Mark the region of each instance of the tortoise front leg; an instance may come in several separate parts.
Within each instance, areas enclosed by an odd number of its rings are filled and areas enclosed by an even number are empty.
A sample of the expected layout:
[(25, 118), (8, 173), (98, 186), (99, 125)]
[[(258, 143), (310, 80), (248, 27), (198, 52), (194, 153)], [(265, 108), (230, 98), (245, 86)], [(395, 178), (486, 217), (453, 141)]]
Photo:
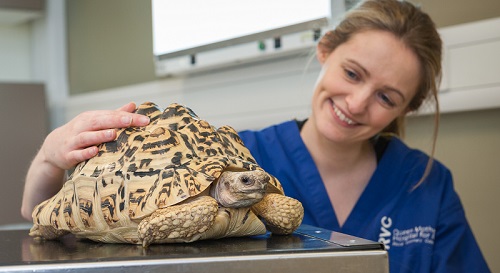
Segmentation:
[(218, 203), (214, 198), (207, 196), (203, 196), (195, 199), (191, 202), (156, 210), (152, 215), (142, 220), (138, 227), (138, 236), (142, 241), (144, 247), (156, 243), (181, 242), (191, 242), (199, 239), (203, 233), (207, 231), (213, 224), (218, 211)]
[(304, 212), (302, 204), (296, 199), (279, 194), (267, 194), (261, 201), (253, 206), (252, 209), (256, 214), (265, 220), (266, 228), (274, 234), (287, 235), (295, 231), (300, 225), (302, 221)]

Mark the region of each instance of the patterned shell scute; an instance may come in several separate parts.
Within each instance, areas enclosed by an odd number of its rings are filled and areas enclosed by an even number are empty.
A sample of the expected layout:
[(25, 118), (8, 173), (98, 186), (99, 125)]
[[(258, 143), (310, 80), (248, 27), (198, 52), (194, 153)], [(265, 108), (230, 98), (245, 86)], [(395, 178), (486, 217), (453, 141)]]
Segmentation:
[[(109, 227), (117, 223), (123, 227), (127, 221), (142, 219), (158, 209), (176, 204), (186, 199), (200, 194), (210, 186), (226, 168), (249, 170), (261, 169), (257, 164), (235, 130), (227, 125), (216, 129), (207, 122), (201, 119), (189, 108), (173, 103), (162, 112), (154, 103), (143, 103), (136, 112), (149, 116), (151, 121), (148, 126), (127, 128), (118, 131), (116, 140), (101, 145), (97, 156), (77, 166), (64, 187), (68, 187), (67, 194), (61, 204), (55, 204), (54, 211), (68, 214), (65, 225), (73, 225), (71, 217), (77, 210), (85, 229), (97, 229), (92, 213), (100, 213)], [(281, 186), (277, 180), (272, 177), (269, 188), (275, 192), (283, 193)]]

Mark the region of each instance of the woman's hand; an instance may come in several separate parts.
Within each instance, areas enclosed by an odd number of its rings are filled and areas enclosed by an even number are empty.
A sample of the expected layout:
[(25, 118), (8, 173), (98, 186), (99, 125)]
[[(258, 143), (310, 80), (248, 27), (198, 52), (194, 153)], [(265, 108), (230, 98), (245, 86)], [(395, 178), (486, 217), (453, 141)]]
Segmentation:
[(59, 191), (64, 181), (65, 171), (75, 166), (79, 163), (96, 155), (98, 151), (97, 145), (116, 139), (116, 129), (133, 126), (146, 126), (149, 122), (149, 118), (142, 115), (133, 113), (137, 106), (133, 103), (129, 103), (116, 110), (101, 110), (84, 112), (73, 119), (64, 125), (52, 131), (46, 138), (37, 154), (31, 164), (26, 177), (21, 212), (24, 218), (31, 220), (31, 214), (34, 207), (41, 202), (49, 198)]
[(56, 129), (49, 134), (45, 140), (40, 150), (47, 162), (58, 168), (65, 170), (69, 169), (75, 166), (79, 163), (96, 155), (98, 151), (97, 145), (116, 139), (116, 129), (134, 126), (143, 126), (149, 124), (149, 118), (139, 114), (132, 113), (136, 107), (134, 103), (129, 103), (116, 110), (107, 110), (91, 111), (82, 113), (64, 125)]

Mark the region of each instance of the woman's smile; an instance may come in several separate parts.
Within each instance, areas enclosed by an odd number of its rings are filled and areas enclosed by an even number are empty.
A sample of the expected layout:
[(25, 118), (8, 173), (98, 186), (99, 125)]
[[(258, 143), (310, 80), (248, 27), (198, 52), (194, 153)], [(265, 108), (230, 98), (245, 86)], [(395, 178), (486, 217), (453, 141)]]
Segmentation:
[(337, 107), (333, 101), (334, 100), (330, 100), (332, 107), (334, 116), (341, 124), (342, 125), (349, 127), (352, 127), (358, 125), (358, 123), (346, 116), (346, 115), (341, 109)]

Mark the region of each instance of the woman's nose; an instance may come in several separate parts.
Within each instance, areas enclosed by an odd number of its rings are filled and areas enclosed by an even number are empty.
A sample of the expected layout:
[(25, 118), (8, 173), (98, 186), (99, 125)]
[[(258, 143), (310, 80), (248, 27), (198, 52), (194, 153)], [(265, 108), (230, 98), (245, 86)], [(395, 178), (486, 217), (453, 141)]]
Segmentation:
[(350, 94), (346, 96), (346, 102), (348, 111), (352, 114), (360, 114), (364, 112), (367, 108), (369, 104), (370, 98), (370, 92), (367, 90), (355, 90), (350, 93)]

